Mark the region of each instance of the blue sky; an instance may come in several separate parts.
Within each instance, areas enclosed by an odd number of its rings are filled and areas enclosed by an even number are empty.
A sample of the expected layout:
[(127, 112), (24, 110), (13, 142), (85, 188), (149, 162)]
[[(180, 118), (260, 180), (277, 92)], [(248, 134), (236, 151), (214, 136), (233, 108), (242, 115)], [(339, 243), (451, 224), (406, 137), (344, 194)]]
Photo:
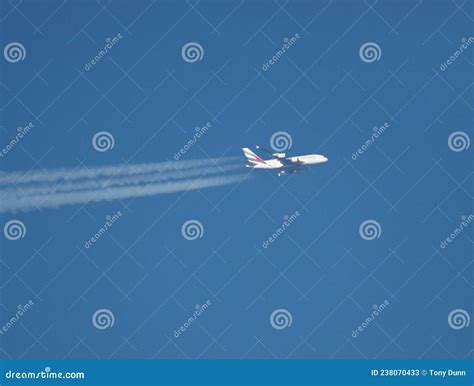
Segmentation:
[[(472, 150), (468, 145), (472, 124), (472, 46), (454, 54), (472, 34), (472, 2), (445, 1), (349, 1), (97, 2), (88, 0), (74, 3), (47, 1), (2, 2), (2, 49), (11, 42), (21, 43), (25, 54), (21, 60), (1, 58), (1, 147), (5, 147), (30, 121), (34, 126), (0, 161), (5, 173), (65, 168), (69, 169), (173, 161), (173, 155), (195, 135), (195, 128), (211, 123), (209, 129), (182, 157), (182, 161), (241, 156), (241, 147), (268, 146), (272, 135), (283, 130), (291, 137), (290, 155), (317, 153), (329, 157), (329, 162), (300, 174), (283, 177), (242, 168), (242, 182), (202, 190), (1, 214), (2, 229), (9, 220), (20, 220), (27, 232), (19, 240), (0, 239), (2, 290), (2, 326), (16, 314), (18, 305), (34, 301), (34, 305), (0, 336), (2, 357), (21, 358), (472, 358), (472, 325), (453, 329), (447, 315), (459, 309), (464, 320), (472, 314), (472, 227), (467, 226), (444, 249), (440, 245), (472, 212)], [(114, 138), (114, 148), (100, 153), (92, 145), (93, 136), (105, 130)], [(203, 236), (195, 240), (184, 239), (180, 227), (190, 219), (202, 224)], [(200, 44), (202, 58), (191, 63), (183, 59), (181, 47), (190, 42)], [(105, 309), (113, 316), (113, 325), (101, 330), (92, 323), (94, 312)], [(88, 249), (84, 244), (119, 210), (119, 219)], [(361, 238), (360, 225), (367, 220), (375, 221), (379, 229), (373, 241)], [(295, 33), (300, 37), (266, 71), (262, 68)], [(265, 249), (263, 244), (296, 210), (300, 215)], [(272, 312), (281, 309), (291, 324), (281, 329), (272, 327)], [(88, 71), (85, 67), (119, 33), (121, 37)], [(376, 49), (376, 59), (361, 56), (359, 50), (366, 42)], [(179, 338), (172, 336), (190, 317), (196, 318)], [(355, 161), (351, 155), (372, 138), (372, 142)], [(354, 338), (351, 333), (370, 317), (372, 321)], [(460, 131), (461, 149), (447, 139)], [(373, 127), (388, 127), (373, 141)], [(195, 311), (209, 300), (210, 306), (197, 317)], [(374, 305), (389, 304), (374, 317)], [(455, 54), (455, 58), (444, 70), (439, 67)]]

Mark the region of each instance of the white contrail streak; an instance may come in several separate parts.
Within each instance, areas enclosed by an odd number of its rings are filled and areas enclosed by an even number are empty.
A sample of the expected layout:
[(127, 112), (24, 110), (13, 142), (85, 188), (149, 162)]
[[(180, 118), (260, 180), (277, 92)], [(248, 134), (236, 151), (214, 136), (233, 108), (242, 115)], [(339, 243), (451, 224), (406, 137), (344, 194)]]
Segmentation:
[(33, 210), (39, 208), (54, 208), (66, 205), (86, 204), (92, 202), (108, 201), (133, 198), (220, 186), (237, 182), (242, 180), (244, 176), (232, 173), (241, 167), (240, 163), (232, 162), (237, 158), (231, 157), (217, 159), (194, 160), (140, 164), (134, 164), (93, 167), (82, 166), (77, 168), (48, 170), (33, 170), (25, 173), (17, 172), (0, 174), (0, 213)]
[(128, 185), (142, 185), (153, 183), (175, 180), (180, 180), (192, 177), (206, 177), (213, 174), (226, 173), (241, 167), (240, 165), (235, 165), (229, 164), (220, 166), (211, 166), (204, 170), (200, 168), (183, 169), (181, 168), (175, 169), (174, 167), (160, 173), (154, 171), (154, 173), (107, 177), (77, 180), (74, 179), (70, 182), (66, 180), (54, 183), (48, 182), (48, 183), (23, 185), (15, 186), (10, 189), (6, 189), (0, 190), (0, 199), (3, 200), (24, 198), (37, 195), (50, 195), (63, 192), (100, 189), (105, 189), (113, 187)]
[(45, 196), (39, 195), (21, 198), (8, 198), (0, 202), (0, 213), (6, 212), (25, 211), (40, 208), (56, 208), (65, 205), (70, 205), (85, 204), (91, 202), (110, 201), (114, 200), (148, 196), (220, 186), (239, 182), (243, 180), (243, 175), (231, 175), (229, 176), (217, 176), (170, 182), (153, 183), (142, 186), (122, 186), (103, 189), (63, 192)]
[(41, 182), (51, 182), (61, 180), (74, 180), (90, 178), (111, 177), (142, 174), (155, 172), (158, 173), (176, 169), (201, 168), (205, 170), (205, 166), (218, 165), (222, 165), (235, 160), (235, 156), (217, 159), (191, 160), (141, 164), (128, 164), (89, 168), (85, 167), (80, 167), (73, 169), (37, 170), (29, 171), (25, 173), (20, 172), (6, 173), (0, 174), (0, 185), (12, 185)]

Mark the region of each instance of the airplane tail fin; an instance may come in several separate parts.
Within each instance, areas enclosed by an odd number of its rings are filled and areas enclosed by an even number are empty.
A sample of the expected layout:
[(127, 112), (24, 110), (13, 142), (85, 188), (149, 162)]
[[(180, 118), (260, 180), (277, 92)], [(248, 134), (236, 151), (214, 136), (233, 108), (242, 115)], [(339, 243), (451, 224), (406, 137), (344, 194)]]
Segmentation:
[(265, 164), (265, 161), (263, 160), (257, 155), (248, 148), (242, 148), (244, 154), (247, 159), (247, 161), (251, 163), (252, 164), (256, 164), (261, 163)]

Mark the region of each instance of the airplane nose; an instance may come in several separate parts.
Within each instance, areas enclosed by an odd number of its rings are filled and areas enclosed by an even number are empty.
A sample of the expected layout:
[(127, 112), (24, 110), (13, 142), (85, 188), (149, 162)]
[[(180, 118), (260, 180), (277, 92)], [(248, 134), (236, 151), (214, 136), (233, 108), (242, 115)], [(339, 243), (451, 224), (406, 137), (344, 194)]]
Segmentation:
[(328, 158), (323, 156), (323, 162), (328, 162)]

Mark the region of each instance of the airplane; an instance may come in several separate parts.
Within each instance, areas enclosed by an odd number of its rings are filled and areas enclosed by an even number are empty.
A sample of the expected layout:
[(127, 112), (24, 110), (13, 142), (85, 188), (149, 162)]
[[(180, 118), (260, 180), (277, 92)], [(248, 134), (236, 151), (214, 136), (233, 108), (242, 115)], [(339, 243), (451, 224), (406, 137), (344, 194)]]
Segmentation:
[(311, 165), (324, 163), (328, 161), (328, 158), (322, 155), (315, 154), (287, 157), (285, 153), (274, 153), (257, 145), (256, 148), (261, 150), (270, 155), (273, 159), (264, 160), (248, 148), (242, 148), (244, 154), (247, 160), (246, 167), (258, 169), (278, 169), (278, 176), (285, 174), (291, 174), (299, 172), (302, 170), (302, 166), (307, 165)]

